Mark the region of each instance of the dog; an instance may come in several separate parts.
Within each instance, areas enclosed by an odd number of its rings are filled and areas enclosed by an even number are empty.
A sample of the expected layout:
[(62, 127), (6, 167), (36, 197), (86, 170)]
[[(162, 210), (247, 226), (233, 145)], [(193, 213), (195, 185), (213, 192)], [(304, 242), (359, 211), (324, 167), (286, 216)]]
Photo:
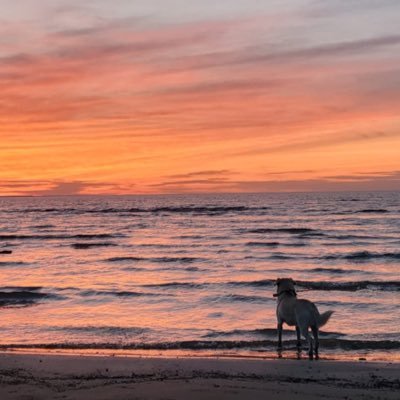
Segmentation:
[[(309, 358), (312, 359), (315, 351), (315, 358), (319, 359), (319, 341), (318, 337), (319, 329), (327, 323), (334, 311), (327, 311), (320, 314), (315, 304), (310, 301), (303, 299), (297, 299), (297, 294), (295, 288), (296, 283), (290, 278), (278, 278), (276, 282), (278, 292), (273, 295), (278, 299), (276, 313), (277, 317), (278, 343), (278, 351), (282, 350), (282, 331), (283, 323), (296, 327), (297, 341), (297, 347), (300, 353), (301, 347), (301, 334), (308, 342), (309, 347), (308, 350)], [(309, 332), (310, 327), (314, 338), (314, 352), (313, 349), (313, 341)]]

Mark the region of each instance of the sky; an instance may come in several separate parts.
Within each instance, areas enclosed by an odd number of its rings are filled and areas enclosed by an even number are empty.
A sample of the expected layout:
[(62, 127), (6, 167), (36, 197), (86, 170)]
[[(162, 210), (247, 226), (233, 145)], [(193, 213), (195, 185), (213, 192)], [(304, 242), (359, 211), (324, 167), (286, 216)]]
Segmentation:
[(368, 190), (400, 190), (400, 2), (396, 0), (195, 0), (67, 0), (0, 0), (0, 195), (136, 194), (171, 193)]

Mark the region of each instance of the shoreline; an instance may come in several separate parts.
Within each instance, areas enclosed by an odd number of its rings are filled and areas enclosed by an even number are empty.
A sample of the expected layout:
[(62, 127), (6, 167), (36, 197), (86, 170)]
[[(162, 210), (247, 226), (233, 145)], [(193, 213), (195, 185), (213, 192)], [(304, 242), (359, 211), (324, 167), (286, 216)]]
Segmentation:
[(398, 399), (400, 363), (364, 361), (350, 361), (272, 359), (181, 357), (160, 357), (155, 355), (146, 357), (129, 357), (117, 355), (37, 354), (25, 354), (12, 352), (0, 353), (0, 398), (4, 400), (25, 399), (108, 399), (211, 399), (265, 399), (267, 393), (269, 399), (290, 399), (294, 397), (301, 399), (343, 398), (354, 399)]
[[(51, 355), (91, 357), (89, 356), (102, 357), (148, 358), (160, 358), (164, 359), (177, 358), (205, 359), (250, 360), (294, 360), (299, 361), (308, 360), (306, 348), (303, 348), (300, 354), (294, 348), (288, 348), (279, 353), (275, 350), (252, 351), (228, 350), (211, 350), (207, 349), (201, 350), (177, 349), (137, 349), (85, 347), (80, 348), (56, 347), (12, 347), (0, 348), (0, 354), (33, 355)], [(368, 362), (398, 364), (400, 365), (400, 355), (396, 351), (395, 354), (383, 351), (353, 352), (349, 351), (345, 352), (333, 352), (325, 349), (321, 352), (319, 361), (334, 362)]]

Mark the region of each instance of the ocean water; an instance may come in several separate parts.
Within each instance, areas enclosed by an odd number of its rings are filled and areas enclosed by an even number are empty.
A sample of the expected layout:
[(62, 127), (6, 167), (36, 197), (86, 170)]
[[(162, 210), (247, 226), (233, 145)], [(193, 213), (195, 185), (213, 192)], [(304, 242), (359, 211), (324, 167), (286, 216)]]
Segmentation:
[[(0, 198), (0, 347), (7, 348), (86, 349), (132, 351), (182, 351), (195, 354), (261, 356), (274, 353), (276, 345), (276, 305), (274, 281), (279, 277), (291, 277), (297, 281), (298, 297), (315, 301), (321, 313), (331, 308), (335, 312), (321, 333), (321, 355), (335, 358), (339, 357), (400, 360), (400, 192), (358, 193), (256, 194), (84, 197)], [(293, 327), (284, 332), (285, 350), (289, 356), (295, 345)]]

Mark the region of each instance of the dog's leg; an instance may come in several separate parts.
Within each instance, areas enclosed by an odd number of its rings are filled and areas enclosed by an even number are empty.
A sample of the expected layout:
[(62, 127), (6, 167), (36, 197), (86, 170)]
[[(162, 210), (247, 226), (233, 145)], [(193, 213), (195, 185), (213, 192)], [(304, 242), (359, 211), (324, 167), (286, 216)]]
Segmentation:
[(304, 336), (307, 341), (309, 346), (308, 351), (310, 361), (311, 360), (313, 360), (313, 347), (312, 338), (310, 334), (309, 335), (308, 327), (302, 327), (301, 330), (302, 335)]
[(301, 350), (301, 339), (300, 330), (299, 326), (296, 325), (296, 329), (297, 341), (297, 347), (298, 351)]
[(278, 350), (282, 349), (282, 336), (283, 322), (279, 321), (278, 322), (277, 328), (278, 332)]
[(318, 361), (319, 357), (319, 340), (318, 331), (318, 327), (314, 326), (313, 325), (312, 330), (314, 338), (315, 357)]

